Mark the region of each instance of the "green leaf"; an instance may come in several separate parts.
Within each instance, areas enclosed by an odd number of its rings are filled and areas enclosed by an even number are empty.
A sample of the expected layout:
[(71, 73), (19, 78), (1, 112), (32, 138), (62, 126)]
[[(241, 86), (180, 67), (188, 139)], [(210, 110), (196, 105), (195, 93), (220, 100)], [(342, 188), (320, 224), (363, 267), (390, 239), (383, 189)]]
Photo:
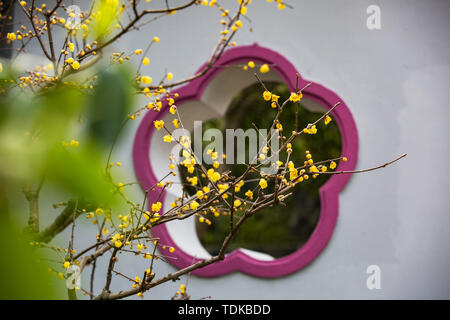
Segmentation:
[(109, 147), (113, 144), (117, 137), (127, 118), (128, 112), (133, 102), (133, 82), (131, 74), (125, 66), (115, 66), (108, 69), (100, 75), (96, 87), (95, 92), (90, 102), (89, 112), (89, 122), (90, 120), (89, 130), (92, 138), (105, 147)]

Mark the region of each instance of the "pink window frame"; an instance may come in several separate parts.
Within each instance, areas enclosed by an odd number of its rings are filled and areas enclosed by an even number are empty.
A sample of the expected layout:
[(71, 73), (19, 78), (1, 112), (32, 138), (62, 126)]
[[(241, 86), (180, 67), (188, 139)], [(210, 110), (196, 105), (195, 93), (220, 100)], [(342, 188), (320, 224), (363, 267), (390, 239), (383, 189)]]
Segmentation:
[[(323, 251), (330, 239), (337, 223), (339, 204), (339, 194), (351, 177), (349, 174), (332, 175), (329, 180), (320, 188), (321, 208), (319, 220), (315, 229), (307, 242), (295, 252), (284, 257), (268, 261), (256, 260), (238, 249), (228, 254), (223, 261), (195, 270), (193, 274), (206, 277), (214, 277), (238, 271), (251, 275), (259, 277), (271, 278), (283, 276), (293, 273), (308, 265)], [(358, 153), (358, 135), (355, 122), (349, 109), (343, 100), (337, 94), (320, 84), (314, 82), (304, 92), (304, 98), (310, 99), (319, 103), (329, 110), (338, 100), (342, 104), (332, 111), (332, 116), (340, 131), (342, 140), (342, 154), (348, 158), (347, 162), (340, 162), (336, 170), (354, 170), (356, 165)], [(272, 65), (271, 69), (276, 72), (287, 85), (292, 92), (295, 88), (297, 70), (286, 58), (274, 51), (254, 44), (255, 45), (235, 47), (227, 51), (216, 64), (226, 66), (245, 63), (251, 60), (258, 64), (267, 64)], [(160, 112), (149, 111), (141, 121), (135, 137), (133, 149), (133, 159), (135, 171), (141, 187), (145, 190), (154, 185), (158, 180), (153, 171), (149, 156), (151, 139), (154, 129), (153, 121), (159, 119), (168, 112), (168, 105), (164, 103)], [(177, 105), (181, 106), (186, 101), (199, 100), (208, 84), (224, 68), (212, 68), (203, 76), (176, 90), (180, 96), (177, 100)], [(172, 254), (176, 259), (169, 259), (173, 265), (181, 269), (201, 260), (183, 251), (170, 236), (167, 228), (164, 224), (151, 229), (152, 236), (160, 238), (161, 242), (176, 249)], [(150, 192), (148, 196), (149, 205), (156, 200), (157, 192)], [(304, 87), (309, 81), (299, 77), (299, 88)], [(161, 194), (160, 201), (164, 203), (165, 194)]]

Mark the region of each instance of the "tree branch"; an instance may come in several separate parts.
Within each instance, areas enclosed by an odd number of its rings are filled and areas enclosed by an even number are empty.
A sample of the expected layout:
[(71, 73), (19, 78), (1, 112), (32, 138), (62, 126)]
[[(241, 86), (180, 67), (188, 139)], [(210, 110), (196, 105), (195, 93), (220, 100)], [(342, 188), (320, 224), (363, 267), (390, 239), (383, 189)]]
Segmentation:
[[(95, 210), (96, 206), (94, 204), (81, 200), (70, 200), (66, 207), (50, 226), (45, 229), (36, 236), (36, 241), (48, 243), (58, 234), (71, 224), (74, 220), (78, 218), (81, 214), (81, 209), (85, 209), (88, 211)], [(78, 201), (78, 207), (80, 210), (77, 210), (77, 201)]]

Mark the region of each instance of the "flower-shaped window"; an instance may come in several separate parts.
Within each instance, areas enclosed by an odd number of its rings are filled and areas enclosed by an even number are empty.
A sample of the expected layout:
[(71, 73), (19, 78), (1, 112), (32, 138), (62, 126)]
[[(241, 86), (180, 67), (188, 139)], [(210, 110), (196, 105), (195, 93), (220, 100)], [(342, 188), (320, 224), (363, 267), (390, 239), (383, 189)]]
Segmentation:
[[(320, 175), (315, 179), (311, 179), (306, 183), (298, 183), (292, 194), (284, 202), (286, 206), (273, 206), (262, 209), (242, 226), (231, 242), (227, 250), (228, 253), (238, 249), (242, 249), (251, 254), (270, 260), (283, 257), (295, 252), (306, 243), (313, 232), (319, 220), (321, 207), (319, 189), (332, 176), (328, 175)], [(271, 109), (261, 95), (261, 86), (258, 82), (244, 89), (234, 98), (223, 117), (211, 119), (203, 123), (202, 133), (211, 128), (219, 129), (225, 138), (227, 129), (265, 128), (270, 127), (278, 109)], [(315, 160), (326, 159), (335, 159), (341, 157), (341, 137), (337, 125), (333, 122), (325, 124), (321, 121), (318, 132), (314, 135), (299, 135), (293, 142), (293, 150), (288, 159), (297, 164), (302, 164), (306, 159), (306, 150)], [(203, 216), (197, 218), (197, 233), (201, 243), (211, 255), (215, 255), (219, 253), (223, 240), (229, 232), (229, 218), (224, 211), (222, 215), (218, 211), (213, 215), (206, 216), (213, 219), (213, 223), (205, 223)], [(297, 114), (299, 128), (309, 123), (314, 123), (327, 109), (318, 105), (314, 105), (315, 109), (310, 110), (312, 106), (309, 102), (301, 103), (285, 108), (279, 119), (283, 126), (283, 132), (288, 133), (295, 129), (295, 119)], [(289, 98), (290, 90), (284, 83), (276, 82), (264, 82), (265, 86), (268, 90), (280, 96), (279, 100), (284, 101)], [(232, 176), (239, 177), (247, 168), (247, 164), (227, 164), (224, 160), (223, 171), (230, 171)], [(197, 190), (188, 183), (189, 175), (185, 167), (180, 166), (180, 177), (187, 192), (190, 196), (194, 196)], [(249, 182), (239, 190), (253, 190), (257, 187), (259, 174), (255, 172), (248, 178)], [(250, 137), (245, 142), (245, 149), (241, 150), (245, 155), (250, 154)], [(283, 154), (280, 160), (286, 164), (287, 154)], [(203, 150), (207, 149), (208, 141), (203, 141)], [(235, 143), (233, 155), (240, 151)], [(196, 141), (196, 132), (191, 132), (191, 138)], [(225, 140), (223, 149), (228, 151)], [(268, 193), (273, 192), (269, 187)]]
[[(232, 105), (232, 101), (241, 91), (257, 82), (253, 73), (234, 66), (246, 63), (251, 60), (258, 64), (267, 64), (271, 66), (270, 72), (261, 75), (263, 82), (285, 83), (289, 91), (293, 91), (297, 84), (300, 89), (310, 82), (297, 76), (297, 70), (283, 57), (271, 50), (254, 45), (230, 49), (216, 64), (230, 68), (213, 68), (202, 77), (195, 80), (186, 86), (176, 90), (179, 94), (177, 105), (185, 129), (193, 131), (195, 121), (207, 121), (213, 119), (223, 119)], [(305, 239), (301, 239), (286, 251), (277, 253), (264, 250), (240, 248), (233, 251), (221, 262), (196, 270), (194, 274), (202, 276), (216, 276), (236, 271), (263, 277), (276, 277), (295, 272), (313, 261), (324, 248), (330, 239), (337, 221), (338, 211), (338, 195), (349, 179), (350, 175), (333, 175), (319, 188), (320, 202), (320, 214), (312, 217), (312, 226)], [(171, 122), (172, 118), (168, 111), (168, 106), (164, 105), (160, 112), (149, 112), (142, 121), (136, 135), (133, 154), (135, 168), (138, 179), (143, 189), (148, 189), (166, 175), (172, 146), (161, 141), (165, 133), (154, 130), (153, 121), (159, 119)], [(342, 99), (333, 92), (314, 82), (304, 92), (303, 106), (311, 112), (326, 111), (339, 101), (342, 104), (331, 113), (341, 137), (341, 142), (338, 138), (333, 146), (340, 145), (340, 153), (347, 156), (349, 161), (339, 163), (337, 170), (353, 170), (356, 164), (358, 144), (356, 126), (349, 110)], [(204, 246), (205, 240), (198, 237), (195, 218), (166, 223), (152, 229), (152, 235), (160, 238), (162, 243), (175, 248), (174, 254), (175, 258), (169, 261), (181, 269), (201, 259), (209, 258), (211, 254)], [(170, 189), (164, 191), (161, 198), (164, 208), (169, 208), (169, 204), (182, 194), (182, 181), (178, 180)], [(157, 201), (155, 193), (149, 193), (149, 203)], [(180, 179), (181, 173), (176, 176)], [(257, 110), (252, 112), (265, 112)], [(302, 208), (300, 203), (297, 208)]]

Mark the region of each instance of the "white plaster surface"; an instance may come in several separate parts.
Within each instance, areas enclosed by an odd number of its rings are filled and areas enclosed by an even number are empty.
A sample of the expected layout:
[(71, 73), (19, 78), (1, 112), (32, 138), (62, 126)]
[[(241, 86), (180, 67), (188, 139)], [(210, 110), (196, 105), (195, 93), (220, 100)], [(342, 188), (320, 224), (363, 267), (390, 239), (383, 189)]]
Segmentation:
[[(450, 79), (450, 2), (443, 0), (422, 1), (418, 0), (341, 0), (289, 1), (296, 8), (277, 12), (273, 4), (254, 0), (247, 13), (252, 19), (253, 32), (243, 31), (236, 39), (239, 45), (255, 43), (276, 50), (292, 62), (305, 78), (321, 83), (342, 97), (352, 112), (359, 131), (360, 150), (357, 168), (364, 168), (383, 163), (405, 152), (408, 157), (392, 167), (361, 175), (354, 175), (340, 197), (339, 220), (333, 236), (327, 247), (315, 261), (304, 269), (286, 277), (267, 280), (236, 273), (217, 278), (191, 277), (188, 289), (193, 298), (211, 296), (216, 299), (383, 299), (450, 298), (450, 232), (450, 215), (447, 198), (450, 187), (448, 178), (449, 138), (448, 120), (450, 115), (447, 96)], [(219, 14), (206, 8), (194, 8), (158, 21), (143, 28), (132, 37), (121, 40), (117, 46), (131, 48), (145, 47), (144, 39), (158, 35), (162, 41), (151, 49), (152, 64), (145, 70), (157, 80), (167, 67), (179, 79), (190, 75), (206, 61), (219, 33)], [(133, 138), (139, 121), (135, 121), (122, 136), (113, 158), (124, 163), (123, 170), (134, 178), (131, 155)], [(366, 28), (366, 8), (372, 4), (380, 5), (382, 30), (371, 31)], [(366, 268), (373, 263), (381, 267), (381, 290), (368, 290), (366, 286)], [(140, 276), (144, 267), (142, 259), (119, 257), (119, 269)], [(156, 288), (146, 295), (146, 299), (167, 299), (177, 290), (179, 283), (169, 283)], [(80, 225), (77, 229), (83, 234), (78, 239), (80, 248), (87, 243), (87, 235), (94, 231), (93, 227)], [(103, 287), (101, 272), (107, 268), (101, 262), (97, 267), (96, 289)], [(129, 288), (127, 280), (114, 280), (112, 290)], [(158, 263), (159, 274), (174, 271), (172, 266)], [(138, 199), (143, 195), (137, 186), (130, 197)], [(42, 199), (41, 206), (52, 202)], [(86, 275), (82, 283), (89, 283)], [(151, 1), (154, 7), (158, 1)]]

